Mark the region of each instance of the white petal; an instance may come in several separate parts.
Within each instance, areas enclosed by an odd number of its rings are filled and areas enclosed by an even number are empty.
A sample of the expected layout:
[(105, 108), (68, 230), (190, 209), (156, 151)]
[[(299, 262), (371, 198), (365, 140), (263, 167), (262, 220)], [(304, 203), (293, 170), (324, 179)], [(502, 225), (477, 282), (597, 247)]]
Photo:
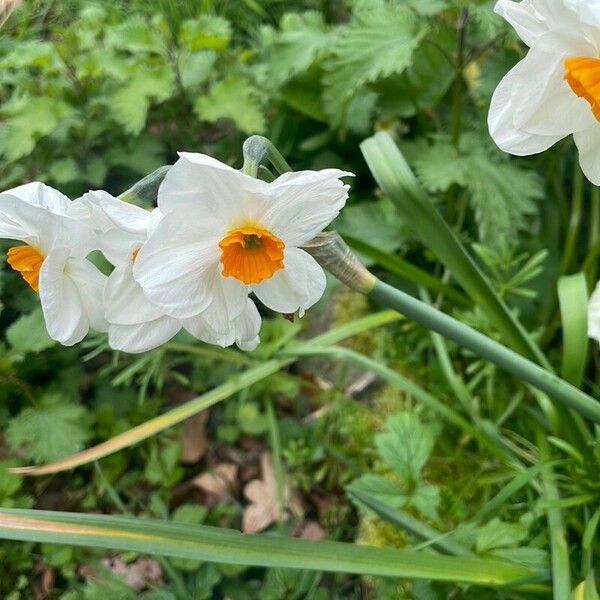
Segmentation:
[(490, 133), (494, 141), (502, 151), (515, 155), (524, 156), (538, 153), (546, 150), (565, 136), (561, 135), (551, 136), (530, 134), (516, 128), (513, 121), (513, 106), (511, 102), (512, 91), (516, 80), (521, 77), (522, 61), (504, 76), (495, 91), (492, 98), (488, 116), (488, 125)]
[(230, 229), (242, 223), (256, 221), (266, 208), (269, 199), (268, 186), (265, 182), (244, 174), (206, 155), (190, 153), (180, 153), (180, 158), (168, 172), (159, 189), (158, 196), (158, 207), (165, 214), (181, 208), (198, 221), (209, 220), (216, 222), (213, 226), (219, 239)]
[(162, 318), (163, 314), (147, 299), (141, 287), (135, 280), (133, 276), (133, 265), (132, 261), (127, 262), (115, 268), (108, 278), (103, 294), (106, 319), (110, 324), (123, 325), (136, 325)]
[(577, 146), (579, 153), (579, 162), (583, 172), (590, 181), (595, 185), (600, 185), (600, 123), (596, 123), (595, 125), (587, 130), (575, 133), (574, 140)]
[(188, 218), (184, 211), (176, 211), (166, 216), (140, 251), (134, 264), (134, 276), (152, 303), (163, 313), (176, 318), (188, 318), (200, 313), (208, 307), (215, 295), (210, 284), (215, 267), (219, 260), (220, 251), (210, 224), (197, 222)]
[(242, 314), (237, 317), (234, 324), (235, 332), (235, 340), (236, 344), (241, 350), (248, 351), (254, 350), (258, 345), (260, 341), (259, 335), (261, 326), (261, 318), (257, 308), (253, 301), (248, 298), (246, 308)]
[[(69, 247), (73, 256), (85, 256), (99, 246), (97, 237), (93, 231), (83, 223), (64, 214), (54, 212), (42, 204), (46, 201), (50, 204), (56, 199), (54, 195), (50, 194), (52, 201), (48, 199), (47, 185), (42, 187), (42, 198), (38, 198), (31, 193), (25, 194), (22, 188), (27, 188), (30, 192), (39, 191), (41, 184), (36, 184), (29, 190), (30, 183), (0, 195), (0, 238), (19, 240), (37, 247), (46, 255), (54, 246)], [(56, 190), (48, 189), (54, 193), (59, 194)], [(15, 190), (22, 196), (14, 195)]]
[(143, 236), (147, 234), (153, 219), (151, 211), (146, 210), (142, 208), (121, 200), (102, 190), (98, 190), (89, 192), (83, 196), (82, 200), (87, 201), (98, 207), (111, 222), (115, 226), (127, 232)]
[(6, 192), (19, 198), (31, 204), (46, 208), (57, 214), (67, 214), (72, 201), (67, 197), (57, 190), (40, 182), (32, 182), (11, 189)]
[(235, 330), (232, 324), (226, 332), (217, 331), (213, 329), (204, 317), (202, 313), (191, 318), (183, 319), (180, 321), (186, 331), (201, 341), (211, 344), (226, 347), (234, 343), (235, 339)]
[(600, 283), (599, 281), (593, 293), (590, 298), (588, 306), (588, 334), (590, 338), (594, 339), (600, 343)]
[(574, 11), (582, 22), (592, 26), (596, 28), (600, 27), (600, 0), (564, 0), (565, 5)]
[(261, 221), (262, 225), (280, 238), (288, 245), (299, 246), (313, 238), (335, 219), (347, 200), (349, 187), (339, 179), (344, 176), (353, 176), (353, 174), (335, 169), (327, 169), (320, 171), (303, 171), (284, 174), (268, 185), (272, 200)]
[(202, 312), (202, 316), (209, 325), (212, 330), (222, 334), (229, 338), (233, 321), (237, 317), (245, 310), (249, 290), (247, 286), (236, 279), (232, 277), (224, 277), (221, 275), (222, 267), (219, 262), (214, 266), (207, 283), (211, 288), (213, 295), (212, 300), (208, 307)]
[(582, 1), (587, 2), (589, 0), (565, 0), (564, 4), (562, 0), (524, 0), (517, 2), (510, 0), (498, 0), (494, 10), (512, 25), (519, 37), (529, 46), (533, 45), (538, 38), (549, 31), (568, 28), (578, 28), (578, 19), (574, 12), (565, 7), (565, 3)]
[(39, 246), (40, 231), (53, 229), (53, 225), (54, 219), (52, 214), (43, 208), (33, 205), (9, 193), (2, 193), (0, 196), (0, 237), (2, 238), (22, 241), (31, 245)]
[(89, 322), (84, 312), (80, 297), (75, 283), (65, 275), (65, 269), (69, 254), (69, 250), (65, 248), (57, 248), (48, 254), (40, 269), (39, 288), (40, 298), (47, 329), (50, 337), (64, 345), (70, 346), (82, 340), (89, 330)]
[(301, 314), (320, 299), (325, 289), (326, 280), (324, 271), (312, 257), (303, 250), (296, 248), (286, 248), (284, 256), (284, 269), (278, 271), (270, 278), (254, 286), (253, 290), (264, 305), (275, 311), (286, 314), (294, 313), (300, 309)]
[(165, 316), (149, 322), (135, 325), (110, 325), (108, 332), (109, 345), (114, 349), (130, 353), (139, 353), (151, 350), (158, 347), (167, 342), (181, 329), (181, 325), (177, 320)]
[(224, 347), (230, 346), (235, 342), (242, 350), (251, 351), (258, 345), (261, 322), (260, 314), (254, 303), (247, 297), (243, 310), (237, 317), (229, 322), (226, 330), (215, 330), (210, 320), (206, 319), (206, 311), (200, 315), (182, 321), (183, 327), (191, 334), (203, 342)]
[(71, 258), (67, 262), (65, 273), (76, 285), (85, 316), (89, 322), (90, 327), (98, 331), (106, 332), (108, 328), (108, 324), (105, 318), (105, 311), (103, 301), (103, 291), (108, 278), (103, 274), (87, 259)]
[(99, 248), (109, 262), (115, 266), (121, 265), (127, 262), (131, 261), (134, 251), (140, 248), (146, 242), (147, 238), (145, 235), (142, 236), (125, 232), (122, 230), (115, 227), (98, 234), (99, 244)]
[(589, 103), (575, 94), (564, 78), (565, 71), (564, 60), (570, 56), (593, 56), (596, 49), (580, 35), (561, 32), (551, 32), (540, 37), (520, 64), (519, 76), (515, 78), (510, 101), (513, 113), (513, 120), (515, 127), (528, 133), (548, 136), (565, 135), (588, 128), (596, 121)]
[(540, 36), (547, 32), (547, 28), (545, 23), (536, 12), (531, 0), (524, 0), (520, 2), (516, 2), (512, 0), (499, 0), (495, 6), (494, 11), (510, 23), (523, 42), (529, 46)]

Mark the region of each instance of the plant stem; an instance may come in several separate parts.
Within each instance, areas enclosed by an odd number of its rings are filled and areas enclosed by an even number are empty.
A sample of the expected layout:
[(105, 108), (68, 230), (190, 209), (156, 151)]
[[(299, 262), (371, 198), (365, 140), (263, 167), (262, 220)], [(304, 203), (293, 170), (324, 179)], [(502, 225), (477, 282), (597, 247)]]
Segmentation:
[(459, 15), (457, 46), (456, 71), (453, 92), (452, 115), (452, 141), (454, 146), (458, 148), (460, 140), (462, 117), (463, 93), (464, 89), (463, 72), (465, 60), (465, 53), (467, 30), (467, 26), (469, 14), (467, 9), (463, 9)]
[[(591, 190), (590, 224), (588, 246), (588, 257), (593, 256), (589, 262), (587, 270), (588, 283), (590, 290), (595, 286), (597, 278), (597, 271), (598, 267), (596, 258), (598, 253), (597, 249), (594, 256), (593, 250), (597, 248), (600, 241), (600, 187), (593, 186)], [(586, 263), (589, 261), (586, 257)]]
[(273, 457), (274, 472), (276, 483), (277, 520), (280, 526), (284, 518), (285, 500), (285, 484), (284, 480), (282, 459), (281, 452), (281, 444), (278, 425), (274, 409), (272, 398), (266, 398), (266, 408), (270, 441)]
[(584, 177), (578, 162), (576, 162), (575, 166), (572, 196), (572, 204), (568, 228), (561, 265), (561, 273), (567, 273), (573, 259), (581, 222), (583, 204), (584, 186)]
[[(552, 562), (553, 592), (554, 600), (564, 600), (570, 597), (571, 589), (571, 580), (569, 556), (569, 550), (566, 539), (566, 533), (561, 511), (557, 506), (560, 499), (552, 467), (548, 465), (542, 473), (542, 490), (544, 501), (548, 505), (546, 509), (550, 539)], [(552, 460), (546, 436), (542, 429), (537, 429), (536, 438), (542, 461), (548, 463)]]
[(594, 399), (558, 377), (519, 354), (432, 307), (378, 280), (369, 296), (380, 304), (394, 309), (423, 326), (438, 333), (486, 359), (545, 393), (559, 402), (571, 408), (596, 423), (600, 423), (600, 402)]

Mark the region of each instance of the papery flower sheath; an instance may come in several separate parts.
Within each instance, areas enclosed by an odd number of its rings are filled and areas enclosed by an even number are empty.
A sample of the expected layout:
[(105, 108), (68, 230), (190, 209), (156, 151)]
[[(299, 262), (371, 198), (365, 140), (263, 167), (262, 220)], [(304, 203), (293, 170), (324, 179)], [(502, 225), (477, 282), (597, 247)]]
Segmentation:
[(85, 195), (81, 200), (89, 209), (90, 219), (96, 222), (101, 248), (115, 268), (108, 278), (103, 295), (106, 318), (109, 324), (108, 332), (109, 344), (112, 348), (131, 353), (144, 352), (160, 346), (172, 338), (183, 327), (204, 342), (228, 346), (236, 341), (243, 349), (252, 349), (257, 345), (260, 326), (260, 318), (254, 306), (248, 306), (231, 326), (232, 337), (227, 339), (212, 329), (201, 315), (188, 319), (176, 319), (165, 314), (150, 301), (133, 277), (133, 268), (140, 251), (163, 217), (162, 213), (157, 209), (150, 211), (118, 199), (103, 191), (94, 191)]
[(571, 133), (578, 148), (581, 167), (586, 176), (595, 184), (600, 184), (600, 2), (584, 0), (524, 0), (520, 2), (500, 0), (494, 10), (506, 19), (529, 48), (527, 55), (502, 79), (492, 98), (488, 120), (490, 132), (495, 142), (502, 150), (515, 155), (532, 155), (543, 151)]
[(349, 187), (339, 179), (350, 174), (336, 169), (287, 173), (270, 183), (255, 179), (203, 154), (181, 153), (180, 158), (168, 173), (159, 190), (158, 205), (164, 217), (139, 253), (134, 268), (134, 276), (152, 302), (165, 313), (178, 319), (188, 319), (201, 314), (213, 331), (230, 336), (231, 323), (247, 309), (249, 293), (254, 292), (264, 305), (280, 313), (303, 312), (320, 299), (325, 287), (325, 274), (315, 260), (301, 248), (335, 218), (346, 202)]
[(21, 242), (8, 250), (7, 263), (21, 275), (34, 292), (39, 294), (46, 325), (50, 336), (64, 345), (72, 345), (82, 340), (91, 328), (106, 332), (106, 324), (101, 298), (106, 277), (86, 258), (90, 252), (97, 248), (97, 239), (94, 231), (77, 220), (77, 210), (69, 199), (53, 188), (37, 182), (18, 187), (0, 194), (0, 237)]

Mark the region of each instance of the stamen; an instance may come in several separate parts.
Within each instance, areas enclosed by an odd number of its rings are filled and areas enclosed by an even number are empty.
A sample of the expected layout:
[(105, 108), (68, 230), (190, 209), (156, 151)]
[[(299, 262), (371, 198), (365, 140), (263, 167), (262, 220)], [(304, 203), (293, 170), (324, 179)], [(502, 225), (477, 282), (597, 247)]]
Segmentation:
[(236, 278), (246, 284), (255, 284), (269, 278), (277, 271), (283, 268), (283, 260), (285, 244), (276, 236), (267, 230), (254, 227), (245, 227), (231, 231), (219, 244), (222, 252), (220, 261), (223, 265), (223, 275)]
[(37, 248), (27, 245), (10, 247), (7, 254), (7, 262), (14, 270), (20, 273), (23, 278), (35, 292), (39, 292), (39, 274), (41, 266), (45, 258)]

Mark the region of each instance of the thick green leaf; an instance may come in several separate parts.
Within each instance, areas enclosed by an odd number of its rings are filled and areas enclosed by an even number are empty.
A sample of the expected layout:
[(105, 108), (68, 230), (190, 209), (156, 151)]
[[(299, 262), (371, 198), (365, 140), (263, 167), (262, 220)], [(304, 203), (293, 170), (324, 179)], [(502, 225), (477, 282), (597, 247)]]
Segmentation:
[(560, 278), (558, 282), (558, 294), (562, 321), (563, 339), (563, 350), (562, 377), (574, 385), (579, 386), (583, 380), (584, 373), (587, 360), (587, 353), (589, 344), (587, 315), (588, 293), (586, 277), (584, 273), (579, 273), (575, 275)]
[(464, 556), (458, 557), (438, 556), (421, 552), (374, 548), (346, 543), (325, 541), (317, 542), (271, 535), (244, 535), (235, 530), (127, 517), (27, 510), (0, 509), (0, 538), (27, 541), (55, 543), (122, 550), (232, 564), (308, 569), (385, 576), (474, 583), (495, 587), (533, 578), (544, 579), (544, 574), (530, 569), (498, 561), (485, 560)]

